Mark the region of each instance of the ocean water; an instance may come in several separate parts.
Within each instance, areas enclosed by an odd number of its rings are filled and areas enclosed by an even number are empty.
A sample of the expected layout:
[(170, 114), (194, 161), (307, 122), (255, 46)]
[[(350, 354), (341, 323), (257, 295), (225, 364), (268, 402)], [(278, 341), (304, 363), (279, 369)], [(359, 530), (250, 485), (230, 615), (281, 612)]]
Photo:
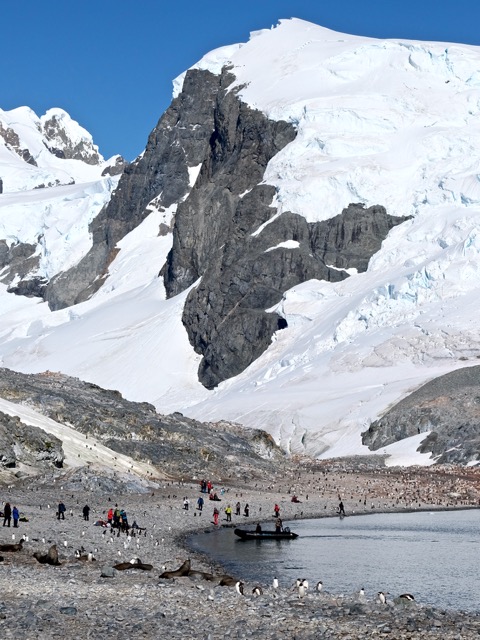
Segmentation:
[(268, 541), (243, 541), (234, 535), (233, 529), (222, 528), (213, 532), (197, 534), (189, 538), (189, 546), (222, 563), (227, 573), (249, 582), (254, 581), (264, 586), (269, 586), (275, 575), (282, 587), (289, 587), (299, 578), (307, 578), (312, 587), (321, 579), (325, 590), (333, 594), (354, 595), (362, 586), (368, 598), (374, 598), (379, 591), (389, 592), (391, 599), (405, 592), (412, 593), (420, 604), (465, 611), (480, 612), (480, 510), (445, 511), (392, 514), (376, 514), (283, 522), (300, 536), (296, 540)]

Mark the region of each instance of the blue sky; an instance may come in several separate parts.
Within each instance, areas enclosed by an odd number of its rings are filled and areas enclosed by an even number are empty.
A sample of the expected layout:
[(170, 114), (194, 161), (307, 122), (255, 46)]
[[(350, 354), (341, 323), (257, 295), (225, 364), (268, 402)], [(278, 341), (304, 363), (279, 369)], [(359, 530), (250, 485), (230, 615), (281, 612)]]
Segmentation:
[(340, 2), (316, 0), (246, 0), (232, 4), (229, 0), (165, 2), (161, 0), (139, 0), (135, 3), (122, 0), (43, 0), (25, 0), (20, 3), (2, 3), (0, 48), (1, 108), (6, 110), (25, 105), (42, 115), (49, 107), (61, 107), (90, 132), (105, 158), (119, 152), (130, 161), (143, 150), (149, 133), (170, 103), (173, 79), (209, 51), (223, 45), (246, 41), (251, 31), (270, 27), (283, 18), (298, 17), (340, 32), (383, 38), (402, 38), (466, 43), (480, 45), (480, 1), (470, 0), (444, 3), (437, 0), (344, 0)]

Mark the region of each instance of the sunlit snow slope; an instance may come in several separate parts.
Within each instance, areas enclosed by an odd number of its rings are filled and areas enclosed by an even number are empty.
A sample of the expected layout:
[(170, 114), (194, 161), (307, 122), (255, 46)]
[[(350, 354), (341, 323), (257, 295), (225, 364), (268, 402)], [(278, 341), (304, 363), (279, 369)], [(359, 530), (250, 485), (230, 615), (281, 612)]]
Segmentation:
[[(180, 411), (198, 419), (228, 419), (269, 430), (285, 448), (325, 456), (365, 453), (359, 434), (388, 407), (427, 380), (454, 369), (479, 363), (480, 333), (478, 320), (480, 228), (480, 48), (467, 45), (372, 39), (344, 35), (296, 19), (283, 21), (276, 28), (254, 33), (248, 43), (212, 51), (195, 66), (218, 73), (223, 64), (231, 64), (240, 98), (274, 119), (287, 119), (296, 125), (298, 137), (273, 158), (266, 170), (265, 181), (277, 187), (276, 205), (280, 211), (293, 211), (313, 221), (335, 217), (351, 202), (383, 205), (392, 216), (411, 216), (410, 220), (394, 228), (364, 274), (355, 274), (340, 283), (307, 282), (286, 293), (277, 310), (287, 318), (289, 328), (278, 333), (266, 353), (240, 375), (207, 392), (195, 379), (199, 357), (192, 352), (180, 319), (185, 294), (167, 301), (158, 273), (170, 248), (171, 238), (157, 236), (158, 225), (175, 212), (155, 212), (119, 244), (121, 250), (110, 268), (110, 277), (91, 301), (51, 314), (44, 304), (1, 293), (0, 364), (21, 371), (57, 370), (119, 390), (129, 399), (153, 401), (160, 412)], [(0, 208), (17, 212), (18, 224), (27, 224), (20, 210), (21, 200), (5, 194), (0, 197)], [(70, 231), (70, 238), (84, 236), (80, 227)], [(174, 82), (176, 94), (182, 87), (182, 76)], [(401, 461), (413, 460), (404, 447)], [(418, 446), (418, 438), (412, 439), (411, 452)]]

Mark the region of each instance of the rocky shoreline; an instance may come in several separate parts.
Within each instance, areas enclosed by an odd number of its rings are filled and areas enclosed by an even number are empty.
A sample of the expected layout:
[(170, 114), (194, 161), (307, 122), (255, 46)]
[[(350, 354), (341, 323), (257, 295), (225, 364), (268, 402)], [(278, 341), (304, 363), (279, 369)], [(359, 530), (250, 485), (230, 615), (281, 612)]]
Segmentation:
[[(68, 634), (90, 639), (99, 635), (157, 638), (168, 633), (168, 638), (290, 638), (435, 638), (464, 640), (480, 637), (480, 614), (438, 610), (415, 602), (399, 601), (384, 605), (376, 601), (376, 594), (346, 597), (329, 593), (316, 593), (310, 588), (301, 599), (297, 590), (285, 585), (274, 591), (269, 576), (261, 586), (264, 593), (257, 597), (252, 594), (253, 585), (245, 583), (244, 596), (237, 593), (234, 586), (219, 586), (224, 570), (214, 560), (191, 552), (185, 546), (186, 537), (197, 531), (211, 530), (212, 504), (207, 498), (202, 513), (195, 509), (199, 491), (198, 479), (173, 481), (145, 488), (144, 493), (119, 494), (71, 489), (68, 476), (59, 476), (47, 485), (31, 480), (1, 490), (2, 500), (15, 504), (28, 519), (17, 528), (0, 528), (0, 544), (27, 537), (20, 552), (4, 553), (0, 568), (0, 634), (5, 638), (57, 638)], [(339, 462), (278, 469), (278, 476), (265, 481), (230, 485), (217, 479), (213, 482), (221, 498), (221, 514), (228, 503), (235, 509), (231, 525), (271, 520), (273, 502), (279, 503), (283, 520), (334, 515), (341, 496), (348, 514), (428, 509), (444, 509), (478, 507), (480, 498), (480, 472), (472, 468), (358, 469)], [(134, 536), (112, 534), (112, 530), (93, 525), (115, 504), (126, 510), (131, 525), (134, 519), (141, 528)], [(60, 565), (39, 564), (32, 553), (46, 553), (53, 544), (57, 547)], [(193, 573), (171, 579), (159, 578), (163, 572), (177, 569), (189, 557)], [(141, 571), (133, 565), (128, 570), (113, 570), (114, 565), (126, 563), (137, 557), (154, 568)], [(61, 499), (67, 507), (65, 520), (57, 520), (56, 509)], [(90, 507), (90, 521), (83, 520), (82, 509), (87, 502)], [(237, 500), (243, 505), (241, 517), (234, 514)], [(292, 492), (300, 496), (300, 504), (291, 503)], [(247, 501), (250, 506), (249, 518), (242, 513)], [(189, 498), (189, 510), (184, 509), (183, 498)], [(214, 574), (212, 581), (201, 574)]]

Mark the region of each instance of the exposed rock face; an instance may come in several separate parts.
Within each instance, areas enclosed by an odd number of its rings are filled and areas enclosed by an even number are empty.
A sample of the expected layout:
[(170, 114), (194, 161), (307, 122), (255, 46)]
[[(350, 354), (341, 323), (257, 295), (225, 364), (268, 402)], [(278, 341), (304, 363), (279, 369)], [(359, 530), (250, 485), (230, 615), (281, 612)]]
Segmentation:
[(480, 459), (480, 365), (458, 370), (432, 380), (400, 402), (377, 421), (373, 422), (368, 430), (362, 434), (362, 442), (372, 450), (376, 450), (407, 437), (421, 433), (431, 432), (422, 442), (418, 450), (423, 453), (431, 452), (437, 463), (456, 463), (463, 464)]
[(45, 145), (51, 153), (60, 158), (81, 160), (87, 164), (96, 165), (100, 163), (102, 159), (99, 153), (97, 147), (85, 139), (82, 139), (73, 141), (65, 128), (62, 117), (63, 113), (51, 113), (50, 117), (43, 120), (42, 125), (44, 135)]
[[(14, 152), (27, 163), (32, 165), (37, 166), (36, 162), (29, 150), (21, 147), (20, 140), (18, 135), (13, 129), (9, 127), (5, 127), (1, 121), (0, 124), (0, 135), (4, 140), (7, 147)], [(0, 193), (2, 192), (0, 189)]]
[[(88, 436), (93, 436), (111, 449), (141, 461), (148, 461), (171, 477), (196, 474), (208, 476), (214, 472), (221, 477), (240, 476), (246, 468), (257, 468), (259, 474), (268, 473), (284, 458), (284, 454), (275, 444), (271, 436), (260, 430), (246, 430), (239, 426), (227, 423), (202, 423), (185, 417), (178, 413), (166, 416), (157, 414), (154, 407), (146, 403), (136, 403), (125, 400), (119, 392), (104, 390), (96, 385), (80, 381), (62, 374), (48, 372), (28, 375), (0, 368), (0, 397), (18, 403), (24, 403), (61, 424), (65, 424)], [(49, 440), (55, 440), (46, 434)]]
[(186, 75), (183, 92), (174, 100), (150, 135), (144, 154), (137, 160), (127, 166), (109, 203), (92, 223), (93, 248), (76, 267), (54, 278), (47, 287), (46, 299), (52, 309), (60, 309), (85, 300), (100, 287), (103, 281), (98, 275), (105, 276), (108, 266), (116, 254), (115, 244), (128, 233), (139, 225), (149, 212), (147, 205), (156, 197), (156, 207), (167, 207), (183, 198), (189, 191), (189, 168), (197, 166), (203, 162), (214, 126), (214, 105), (222, 78), (207, 71), (189, 70)]
[(12, 417), (0, 412), (0, 466), (11, 468), (17, 467), (20, 463), (35, 468), (41, 468), (47, 466), (63, 467), (64, 454), (61, 441), (57, 438), (36, 427), (24, 424), (16, 417)]
[(128, 163), (122, 156), (118, 155), (112, 163), (105, 168), (102, 172), (102, 176), (108, 176), (106, 175), (115, 176), (121, 174), (125, 169)]
[(15, 281), (15, 285), (9, 287), (9, 292), (30, 297), (43, 297), (46, 281), (41, 278), (32, 278), (28, 275), (37, 268), (39, 263), (39, 257), (36, 250), (36, 245), (25, 243), (19, 243), (8, 246), (5, 240), (0, 240), (0, 270), (3, 270), (0, 282), (5, 284), (9, 284)]
[[(309, 223), (301, 216), (291, 213), (285, 213), (266, 226), (258, 236), (254, 234), (260, 225), (272, 218), (276, 211), (268, 206), (273, 194), (271, 187), (258, 186), (242, 199), (238, 199), (230, 219), (223, 218), (222, 235), (214, 247), (209, 247), (210, 261), (198, 286), (191, 291), (186, 302), (183, 318), (190, 340), (196, 351), (204, 356), (199, 368), (199, 379), (208, 388), (214, 387), (221, 381), (240, 373), (267, 348), (275, 331), (286, 326), (285, 320), (276, 314), (264, 311), (280, 301), (284, 292), (297, 284), (313, 278), (335, 282), (344, 279), (348, 274), (341, 269), (352, 268), (363, 271), (367, 268), (369, 259), (380, 247), (389, 230), (405, 219), (389, 216), (383, 207), (378, 206), (364, 209), (362, 205), (351, 205), (340, 215), (323, 222)], [(185, 267), (182, 273), (194, 272), (199, 252), (183, 253)], [(202, 227), (202, 221), (192, 211), (185, 217), (192, 228)], [(183, 208), (177, 213), (176, 229), (182, 229)], [(296, 248), (281, 245), (289, 241), (298, 244)], [(189, 237), (188, 228), (185, 234), (179, 232), (184, 242)], [(207, 224), (204, 230), (211, 229), (213, 225)], [(205, 211), (201, 206), (196, 211)]]

